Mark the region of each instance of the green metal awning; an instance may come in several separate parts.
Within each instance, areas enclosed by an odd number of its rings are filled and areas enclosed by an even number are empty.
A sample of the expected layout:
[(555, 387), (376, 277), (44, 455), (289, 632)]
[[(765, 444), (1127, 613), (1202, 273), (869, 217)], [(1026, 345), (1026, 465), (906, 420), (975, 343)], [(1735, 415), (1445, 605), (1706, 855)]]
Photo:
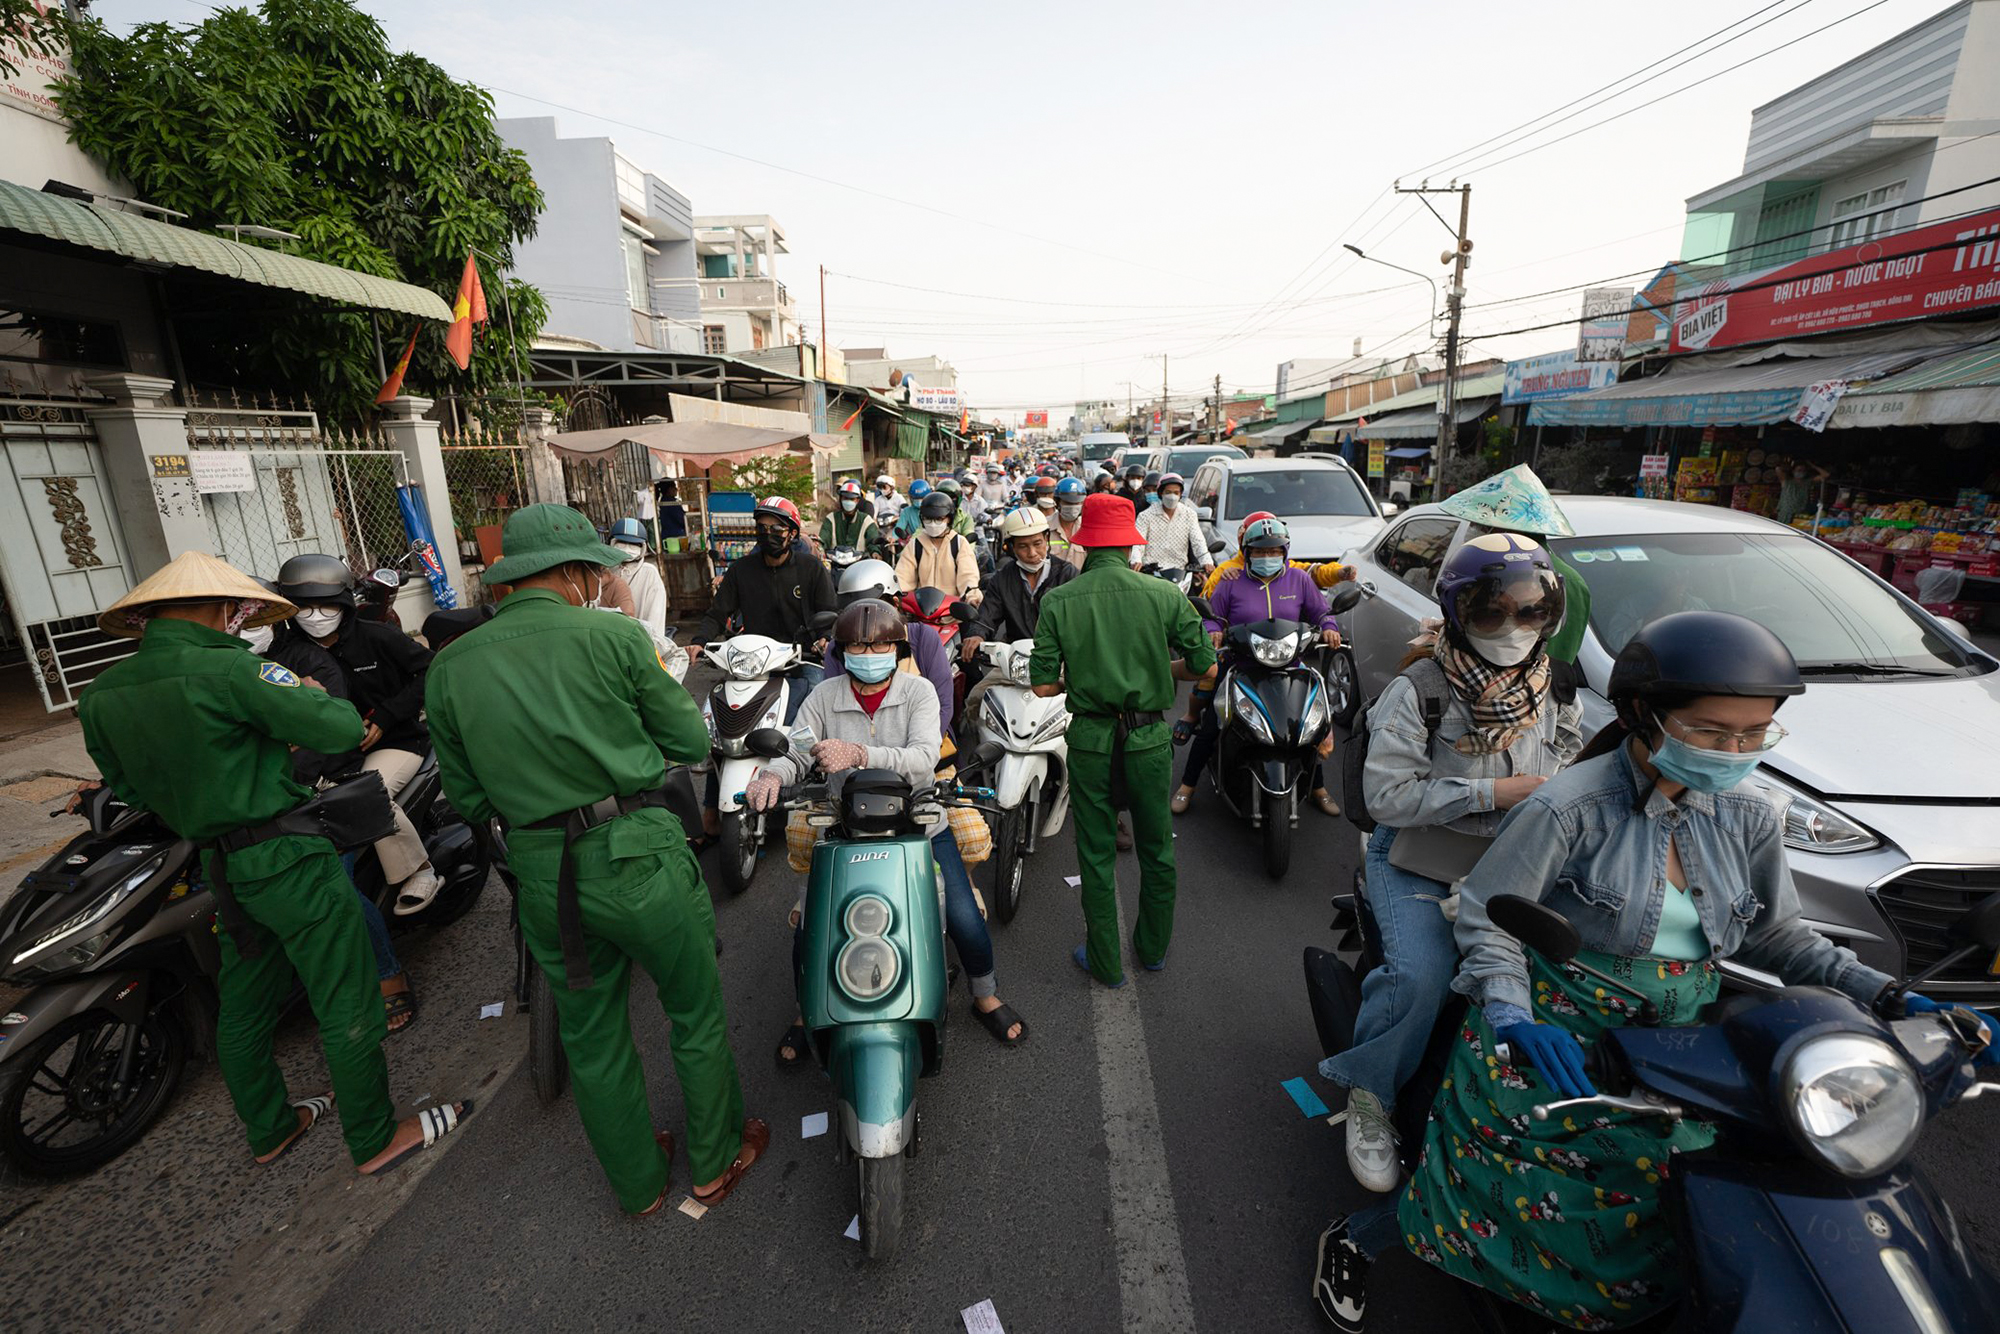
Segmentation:
[(424, 288), (237, 242), (147, 216), (46, 193), (0, 179), (0, 234), (17, 233), (116, 255), (145, 263), (204, 272), (224, 278), (302, 293), (347, 306), (396, 312), (448, 323), (453, 312), (440, 296)]

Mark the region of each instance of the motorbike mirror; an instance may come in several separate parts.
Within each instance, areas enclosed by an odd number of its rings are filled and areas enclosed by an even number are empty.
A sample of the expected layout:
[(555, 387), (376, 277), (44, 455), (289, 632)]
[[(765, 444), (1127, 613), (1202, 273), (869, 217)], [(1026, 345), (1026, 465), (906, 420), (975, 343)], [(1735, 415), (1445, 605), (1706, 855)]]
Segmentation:
[(391, 588), (399, 588), (403, 580), (402, 574), (393, 568), (377, 568), (371, 576), (372, 580)]
[(2000, 893), (1995, 893), (1980, 901), (1960, 919), (1954, 928), (1955, 937), (1965, 943), (1976, 944), (1988, 951), (2000, 951)]
[(1494, 925), (1535, 950), (1554, 964), (1568, 963), (1581, 949), (1580, 935), (1575, 925), (1559, 912), (1537, 901), (1515, 895), (1500, 895), (1487, 903), (1487, 911)]
[(1357, 583), (1349, 582), (1341, 585), (1329, 597), (1329, 608), (1336, 614), (1342, 614), (1352, 609), (1362, 601), (1367, 594)]
[(1220, 539), (1212, 539), (1207, 545), (1207, 549), (1210, 554), (1216, 554), (1226, 549), (1226, 543)]
[(1005, 746), (996, 739), (985, 738), (975, 748), (974, 759), (976, 764), (983, 767), (993, 764), (1005, 753)]
[(963, 600), (954, 600), (950, 605), (948, 612), (948, 618), (961, 624), (970, 623), (976, 619), (976, 611), (969, 603)]
[(766, 727), (756, 729), (749, 733), (745, 740), (746, 747), (751, 753), (763, 758), (780, 758), (791, 752), (791, 740), (784, 731), (777, 728)]
[(1208, 598), (1201, 596), (1195, 596), (1189, 599), (1192, 606), (1199, 617), (1205, 620), (1212, 619), (1214, 615), (1212, 606)]
[(809, 622), (809, 627), (815, 637), (824, 637), (832, 628), (838, 619), (838, 611), (827, 610), (816, 613)]

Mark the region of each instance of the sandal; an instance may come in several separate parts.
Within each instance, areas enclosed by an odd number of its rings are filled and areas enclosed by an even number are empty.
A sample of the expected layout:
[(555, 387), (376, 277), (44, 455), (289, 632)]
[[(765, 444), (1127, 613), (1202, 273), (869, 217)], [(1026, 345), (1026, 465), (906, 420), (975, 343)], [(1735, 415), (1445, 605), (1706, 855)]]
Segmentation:
[(675, 1142), (671, 1131), (655, 1131), (654, 1138), (668, 1160), (669, 1168), (668, 1176), (659, 1196), (650, 1206), (631, 1215), (640, 1218), (652, 1216), (660, 1211), (664, 1206), (671, 1188), (671, 1168), (675, 1150)]
[(256, 1166), (267, 1167), (279, 1161), (299, 1145), (321, 1117), (333, 1108), (334, 1096), (330, 1093), (307, 1098), (289, 1105), (296, 1111), (303, 1111), (307, 1114), (305, 1122), (295, 1132), (270, 1158), (256, 1160)]
[(742, 1148), (714, 1190), (705, 1193), (697, 1189), (691, 1192), (691, 1197), (699, 1204), (711, 1208), (722, 1202), (733, 1190), (747, 1172), (767, 1149), (770, 1141), (770, 1132), (767, 1124), (755, 1118), (746, 1118), (742, 1133)]
[(360, 1172), (367, 1177), (378, 1177), (390, 1172), (411, 1158), (433, 1146), (463, 1123), (472, 1114), (474, 1103), (468, 1100), (435, 1108), (427, 1108), (416, 1114), (422, 1129), (422, 1139), (371, 1172)]
[(1188, 744), (1192, 737), (1196, 724), (1194, 720), (1184, 717), (1174, 723), (1171, 734), (1173, 745), (1180, 746)]
[[(786, 1030), (775, 1052), (778, 1067), (786, 1070), (800, 1068), (806, 1061), (810, 1050), (808, 1033), (802, 1024), (794, 1023)], [(784, 1054), (788, 1048), (794, 1053), (790, 1058)]]
[(389, 1034), (393, 1035), (404, 1031), (411, 1027), (418, 1017), (418, 1002), (413, 991), (406, 982), (404, 990), (387, 994), (383, 997)]
[[(1004, 1047), (1016, 1047), (1025, 1043), (1029, 1035), (1029, 1027), (1009, 1006), (1003, 1003), (991, 1011), (980, 1011), (976, 1005), (972, 1008), (974, 1016)], [(1017, 1025), (1020, 1030), (1018, 1036), (1010, 1040), (1007, 1036), (1008, 1030)]]
[(689, 837), (687, 841), (690, 852), (697, 858), (719, 843), (720, 839), (719, 835), (710, 835), (705, 833)]

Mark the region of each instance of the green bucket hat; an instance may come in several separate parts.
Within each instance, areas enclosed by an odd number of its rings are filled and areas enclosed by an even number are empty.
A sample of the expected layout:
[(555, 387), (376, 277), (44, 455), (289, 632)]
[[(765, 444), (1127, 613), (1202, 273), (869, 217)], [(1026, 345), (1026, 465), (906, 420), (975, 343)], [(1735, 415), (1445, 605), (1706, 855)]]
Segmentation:
[(1569, 537), (1575, 532), (1547, 488), (1529, 466), (1520, 464), (1451, 495), (1439, 504), (1445, 514), (1491, 528), (1541, 537)]
[(488, 583), (510, 583), (566, 563), (581, 561), (608, 567), (623, 565), (625, 557), (601, 541), (590, 518), (566, 506), (544, 503), (519, 508), (506, 519), (502, 534), (502, 557), (487, 568), (482, 576)]

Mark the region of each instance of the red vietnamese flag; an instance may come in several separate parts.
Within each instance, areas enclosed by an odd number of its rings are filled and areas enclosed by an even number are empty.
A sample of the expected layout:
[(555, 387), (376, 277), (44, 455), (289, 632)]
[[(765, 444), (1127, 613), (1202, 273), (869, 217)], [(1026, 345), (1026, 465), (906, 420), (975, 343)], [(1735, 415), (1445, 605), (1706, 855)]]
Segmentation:
[(418, 330), (413, 330), (405, 350), (390, 372), (374, 400), (378, 404), (386, 403), (400, 395), (403, 380), (413, 355)]
[(961, 426), (960, 431), (961, 435), (969, 433), (969, 409), (962, 407), (961, 412)]
[(474, 256), (469, 252), (454, 305), (453, 322), (447, 331), (445, 339), (446, 349), (461, 371), (469, 368), (474, 326), (486, 323), (488, 319), (487, 308)]
[(866, 407), (865, 401), (861, 406), (858, 406), (850, 416), (841, 423), (840, 430), (844, 432), (852, 428), (855, 421)]

